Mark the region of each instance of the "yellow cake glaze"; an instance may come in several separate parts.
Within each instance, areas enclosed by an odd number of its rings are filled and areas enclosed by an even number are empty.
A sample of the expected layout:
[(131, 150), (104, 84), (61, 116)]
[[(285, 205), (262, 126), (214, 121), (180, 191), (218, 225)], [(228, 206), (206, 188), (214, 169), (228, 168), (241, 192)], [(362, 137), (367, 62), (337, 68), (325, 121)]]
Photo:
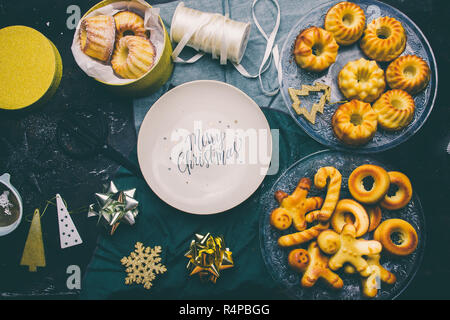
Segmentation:
[(335, 62), (337, 55), (339, 46), (334, 39), (332, 34), (324, 29), (317, 27), (311, 27), (304, 30), (297, 36), (294, 47), (294, 52), (293, 52), (297, 65), (306, 70), (316, 72), (320, 72), (326, 69)]
[(362, 35), (364, 31), (366, 18), (363, 10), (356, 4), (349, 2), (341, 2), (330, 8), (326, 15), (324, 25), (326, 30), (332, 33), (336, 41), (340, 45), (350, 45), (357, 41)]
[(378, 114), (378, 123), (384, 130), (393, 131), (399, 130), (407, 126), (413, 119), (415, 108), (415, 102), (411, 95), (405, 91), (398, 89), (394, 89), (386, 92), (373, 104), (373, 110)]
[(106, 15), (99, 15), (86, 18), (82, 20), (79, 33), (80, 45), (81, 50), (87, 55), (106, 63), (110, 58), (114, 48), (115, 38), (116, 32), (114, 18)]
[(123, 78), (131, 79), (135, 79), (139, 78), (149, 71), (154, 62), (155, 56), (155, 50), (153, 44), (147, 39), (137, 36), (126, 36), (121, 38), (114, 51), (111, 61), (112, 67), (116, 74), (117, 74)]
[(391, 61), (398, 57), (404, 50), (406, 46), (407, 39), (405, 31), (401, 23), (394, 18), (388, 17), (379, 17), (368, 24), (360, 41), (360, 46), (365, 55), (374, 60), (379, 61)]
[(338, 107), (332, 118), (332, 125), (333, 131), (337, 138), (346, 144), (356, 146), (364, 144), (370, 141), (377, 131), (377, 114), (372, 109), (369, 103), (366, 103), (355, 99)]
[(429, 84), (431, 73), (430, 68), (425, 60), (415, 55), (406, 55), (398, 58), (389, 65), (386, 71), (386, 79), (389, 85), (393, 89), (399, 89), (404, 90), (411, 94), (417, 93), (424, 89)]
[(59, 85), (62, 74), (62, 65), (61, 58), (55, 46), (43, 35), (39, 32), (31, 28), (24, 26), (10, 26), (0, 30), (0, 62), (0, 108), (12, 110), (27, 108), (26, 107), (47, 101), (54, 93)]
[(357, 99), (368, 103), (375, 101), (383, 92), (386, 86), (384, 72), (377, 64), (375, 61), (369, 61), (363, 58), (357, 60), (348, 62), (339, 73), (338, 78), (338, 84), (341, 91), (347, 99)]
[(148, 38), (146, 34), (146, 30), (144, 26), (144, 19), (136, 13), (128, 11), (122, 11), (114, 15), (114, 19), (116, 28), (116, 41), (120, 41), (121, 38), (127, 35), (133, 35)]

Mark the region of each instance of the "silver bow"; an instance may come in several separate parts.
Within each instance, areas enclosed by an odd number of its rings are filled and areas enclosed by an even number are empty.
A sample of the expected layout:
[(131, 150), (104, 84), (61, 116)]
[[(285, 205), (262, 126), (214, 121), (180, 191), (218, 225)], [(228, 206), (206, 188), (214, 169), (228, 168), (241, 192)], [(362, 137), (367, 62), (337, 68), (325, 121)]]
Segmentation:
[(98, 216), (98, 222), (104, 225), (108, 230), (111, 235), (113, 235), (118, 226), (122, 221), (131, 226), (135, 224), (135, 219), (139, 212), (137, 208), (139, 203), (134, 197), (136, 188), (124, 191), (119, 191), (112, 180), (109, 187), (105, 193), (96, 193), (95, 196), (98, 202), (89, 206), (88, 217)]

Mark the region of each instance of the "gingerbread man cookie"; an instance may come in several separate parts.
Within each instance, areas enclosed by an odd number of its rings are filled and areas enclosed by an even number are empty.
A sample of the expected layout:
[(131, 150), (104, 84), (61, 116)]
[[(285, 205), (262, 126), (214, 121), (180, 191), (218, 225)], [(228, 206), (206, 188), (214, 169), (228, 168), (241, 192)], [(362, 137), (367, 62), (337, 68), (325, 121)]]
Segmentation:
[(380, 254), (375, 254), (367, 257), (367, 262), (369, 266), (368, 267), (370, 274), (367, 278), (362, 278), (362, 282), (363, 294), (367, 297), (375, 297), (377, 294), (380, 287), (380, 281), (389, 284), (393, 284), (396, 282), (396, 278), (394, 274), (385, 269), (380, 263)]
[(336, 270), (342, 267), (346, 263), (353, 265), (357, 271), (364, 277), (368, 277), (370, 274), (369, 263), (361, 256), (366, 255), (373, 255), (381, 252), (382, 248), (381, 244), (377, 241), (373, 240), (356, 239), (356, 230), (354, 224), (345, 224), (340, 235), (335, 232), (330, 230), (323, 231), (318, 237), (318, 243), (321, 250), (327, 254), (333, 255), (332, 256), (329, 261), (329, 266), (331, 270)]
[(317, 197), (306, 198), (311, 186), (311, 180), (308, 178), (301, 178), (294, 192), (290, 195), (282, 191), (278, 191), (275, 193), (275, 197), (280, 204), (279, 207), (272, 211), (270, 218), (271, 225), (280, 230), (286, 230), (293, 223), (296, 230), (301, 231), (305, 230), (307, 226), (305, 215), (310, 211), (320, 208), (324, 199)]
[(324, 279), (330, 286), (336, 289), (339, 289), (343, 287), (343, 281), (336, 273), (332, 272), (328, 266), (328, 258), (320, 252), (317, 242), (313, 240), (310, 244), (307, 251), (303, 249), (296, 249), (290, 252), (288, 257), (289, 265), (296, 270), (303, 273), (301, 284), (304, 287), (312, 287), (317, 281), (320, 278)]

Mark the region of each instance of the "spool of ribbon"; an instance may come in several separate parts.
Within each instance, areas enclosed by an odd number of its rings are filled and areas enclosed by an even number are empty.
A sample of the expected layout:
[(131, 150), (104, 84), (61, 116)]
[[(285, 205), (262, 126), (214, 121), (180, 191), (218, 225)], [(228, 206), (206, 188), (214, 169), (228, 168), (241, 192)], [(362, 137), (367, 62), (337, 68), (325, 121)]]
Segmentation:
[[(170, 31), (172, 41), (179, 43), (174, 50), (172, 56), (175, 62), (182, 62), (182, 58), (177, 57), (184, 47), (188, 46), (198, 51), (211, 53), (214, 59), (220, 58), (220, 64), (226, 64), (228, 60), (239, 64), (242, 58), (246, 48), (250, 33), (250, 23), (239, 22), (232, 20), (225, 16), (215, 13), (208, 13), (185, 7), (184, 3), (180, 2), (175, 11), (173, 17)], [(197, 61), (203, 54), (196, 55)]]
[[(255, 7), (259, 0), (254, 0), (252, 4), (252, 18), (258, 30), (267, 42), (265, 52), (257, 74), (250, 74), (240, 63), (244, 55), (250, 35), (250, 23), (235, 21), (229, 18), (228, 6), (225, 6), (225, 15), (205, 12), (185, 7), (184, 3), (180, 2), (175, 11), (172, 20), (170, 34), (171, 41), (178, 43), (172, 54), (173, 61), (177, 63), (193, 63), (200, 59), (206, 53), (210, 53), (214, 59), (219, 59), (222, 65), (226, 64), (228, 59), (232, 63), (240, 74), (248, 78), (258, 78), (263, 93), (269, 96), (273, 96), (279, 92), (279, 87), (272, 90), (265, 90), (261, 76), (270, 66), (273, 59), (278, 75), (278, 82), (281, 83), (281, 71), (278, 47), (275, 43), (275, 39), (280, 25), (280, 8), (277, 0), (271, 0), (277, 9), (277, 16), (275, 25), (270, 35), (266, 34), (256, 18)], [(186, 46), (188, 46), (200, 52), (187, 60), (180, 58), (179, 55)]]

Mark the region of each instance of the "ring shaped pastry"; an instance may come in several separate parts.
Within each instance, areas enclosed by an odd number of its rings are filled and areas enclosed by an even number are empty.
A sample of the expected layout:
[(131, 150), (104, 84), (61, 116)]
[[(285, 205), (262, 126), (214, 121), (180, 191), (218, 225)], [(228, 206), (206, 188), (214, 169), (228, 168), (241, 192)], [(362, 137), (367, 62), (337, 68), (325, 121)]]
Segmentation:
[(338, 202), (334, 213), (331, 218), (331, 224), (334, 230), (338, 233), (340, 233), (347, 222), (347, 218), (349, 213), (351, 216), (351, 223), (353, 223), (355, 227), (356, 233), (356, 237), (360, 237), (364, 235), (368, 231), (369, 225), (369, 218), (363, 206), (357, 202), (353, 200), (349, 199), (343, 199)]
[(386, 86), (385, 79), (385, 75), (383, 69), (380, 68), (375, 61), (369, 61), (361, 57), (359, 60), (351, 61), (346, 64), (338, 74), (338, 86), (343, 95), (348, 99), (355, 99), (370, 103), (376, 100), (384, 91)]
[(380, 207), (378, 206), (364, 206), (366, 210), (370, 222), (368, 232), (370, 232), (376, 229), (379, 225), (381, 221), (382, 217), (382, 212)]
[(409, 125), (413, 118), (415, 110), (415, 103), (413, 97), (405, 91), (398, 89), (394, 89), (386, 92), (371, 106), (378, 116), (378, 123), (383, 130), (392, 131), (397, 131)]
[(407, 42), (405, 30), (400, 22), (394, 18), (388, 17), (380, 17), (373, 20), (366, 28), (360, 42), (360, 46), (365, 55), (374, 60), (379, 61), (391, 61), (398, 57), (404, 50)]
[(336, 41), (340, 45), (350, 45), (356, 42), (362, 35), (364, 31), (366, 18), (363, 10), (356, 4), (349, 2), (340, 2), (329, 9), (325, 17), (324, 25), (326, 30), (332, 33)]
[(426, 61), (415, 55), (405, 55), (398, 58), (391, 63), (386, 70), (386, 78), (387, 82), (392, 89), (399, 89), (404, 90), (411, 94), (417, 93), (424, 89), (428, 84), (430, 80), (431, 71)]
[(396, 210), (400, 209), (404, 207), (408, 204), (412, 197), (412, 186), (410, 181), (408, 177), (404, 174), (400, 172), (392, 171), (388, 173), (389, 177), (391, 186), (394, 185), (398, 188), (394, 195), (389, 195), (389, 192), (383, 199), (380, 204), (383, 208), (390, 210)]
[(319, 72), (326, 69), (335, 62), (339, 47), (331, 33), (321, 28), (315, 27), (311, 27), (302, 31), (296, 38), (294, 49), (294, 54), (295, 60), (298, 66), (309, 71)]
[[(376, 165), (367, 164), (358, 167), (352, 172), (348, 180), (348, 188), (354, 199), (364, 204), (374, 204), (383, 199), (388, 191), (390, 184), (390, 180), (389, 175), (386, 170)], [(373, 180), (370, 190), (366, 189), (365, 182), (369, 179)]]
[(337, 138), (346, 144), (355, 146), (364, 144), (370, 141), (377, 131), (377, 115), (373, 110), (369, 104), (358, 100), (353, 100), (338, 107), (332, 118), (332, 125), (333, 131)]
[(116, 41), (118, 42), (122, 37), (127, 36), (138, 36), (148, 38), (144, 24), (144, 19), (136, 13), (129, 11), (122, 11), (114, 15), (114, 19), (116, 28)]
[(111, 60), (111, 64), (114, 71), (121, 77), (129, 79), (135, 79), (139, 78), (149, 71), (153, 65), (155, 57), (155, 51), (154, 47), (149, 40), (142, 37), (134, 36), (126, 36), (121, 38), (118, 44), (117, 44)]
[(392, 254), (402, 256), (408, 255), (415, 251), (417, 247), (418, 243), (418, 236), (416, 231), (412, 225), (404, 220), (400, 219), (390, 219), (383, 221), (375, 231), (374, 234), (374, 239), (380, 242), (385, 250)]

